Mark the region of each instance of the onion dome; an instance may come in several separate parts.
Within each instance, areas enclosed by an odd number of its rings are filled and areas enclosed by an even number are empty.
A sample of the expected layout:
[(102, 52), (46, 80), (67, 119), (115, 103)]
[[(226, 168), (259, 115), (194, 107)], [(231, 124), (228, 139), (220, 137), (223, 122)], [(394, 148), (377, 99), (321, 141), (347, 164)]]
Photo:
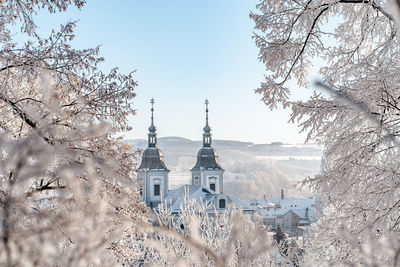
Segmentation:
[(211, 147), (202, 147), (198, 152), (196, 165), (191, 169), (194, 170), (221, 170), (222, 168), (219, 164), (218, 157), (217, 153), (215, 149)]
[(159, 148), (155, 147), (148, 147), (148, 148), (144, 150), (142, 157), (142, 161), (138, 169), (155, 170), (168, 170), (168, 169), (163, 161), (163, 157), (162, 153)]

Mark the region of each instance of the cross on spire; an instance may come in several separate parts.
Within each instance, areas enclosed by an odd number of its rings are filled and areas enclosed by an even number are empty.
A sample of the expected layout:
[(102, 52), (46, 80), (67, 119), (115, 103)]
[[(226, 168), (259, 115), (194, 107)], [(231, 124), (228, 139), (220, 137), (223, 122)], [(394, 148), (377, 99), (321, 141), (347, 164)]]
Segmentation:
[(156, 136), (156, 129), (154, 125), (154, 118), (153, 114), (154, 112), (154, 105), (155, 101), (154, 98), (151, 98), (150, 102), (151, 104), (151, 124), (149, 128), (148, 140), (149, 146), (149, 147), (153, 147), (155, 146), (157, 141)]
[(203, 137), (203, 146), (205, 146), (209, 147), (211, 144), (211, 134), (210, 132), (211, 130), (208, 124), (208, 107), (209, 103), (208, 99), (205, 100), (206, 110), (206, 124), (204, 128), (203, 127), (204, 132)]
[(154, 106), (153, 106), (155, 102), (154, 98), (151, 98), (150, 102), (151, 104), (151, 114), (152, 112), (151, 117), (152, 125), (153, 123), (153, 118)]
[(206, 126), (208, 126), (208, 107), (209, 103), (208, 99), (205, 100), (206, 110)]

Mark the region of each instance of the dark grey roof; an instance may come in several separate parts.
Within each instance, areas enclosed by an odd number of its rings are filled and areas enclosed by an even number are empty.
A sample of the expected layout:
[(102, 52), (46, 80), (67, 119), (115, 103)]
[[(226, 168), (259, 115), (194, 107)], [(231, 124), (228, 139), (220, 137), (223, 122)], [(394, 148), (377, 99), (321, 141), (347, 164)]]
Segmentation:
[(200, 170), (209, 169), (218, 170), (222, 170), (222, 168), (219, 164), (218, 160), (218, 156), (214, 148), (210, 147), (202, 147), (198, 152), (196, 165), (191, 169), (194, 170)]
[(169, 171), (164, 162), (163, 161), (163, 156), (161, 151), (156, 147), (150, 147), (146, 149), (145, 149), (142, 155), (142, 161), (138, 169), (157, 170), (167, 170)]

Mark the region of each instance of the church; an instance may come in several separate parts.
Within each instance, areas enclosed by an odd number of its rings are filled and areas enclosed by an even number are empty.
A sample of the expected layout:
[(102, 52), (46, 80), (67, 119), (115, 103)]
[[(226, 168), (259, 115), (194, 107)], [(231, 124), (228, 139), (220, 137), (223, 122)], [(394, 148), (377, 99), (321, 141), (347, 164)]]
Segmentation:
[(241, 209), (247, 213), (254, 213), (254, 208), (248, 206), (243, 202), (232, 196), (225, 194), (223, 189), (224, 183), (223, 176), (224, 170), (219, 164), (217, 152), (212, 146), (212, 139), (211, 130), (208, 120), (208, 100), (205, 101), (206, 109), (206, 119), (203, 136), (203, 144), (197, 155), (197, 162), (191, 170), (191, 184), (184, 185), (174, 190), (169, 190), (168, 177), (170, 171), (164, 162), (162, 152), (157, 146), (157, 139), (156, 128), (154, 124), (154, 99), (151, 99), (151, 122), (148, 135), (148, 147), (143, 151), (141, 164), (138, 169), (138, 180), (140, 196), (141, 201), (145, 202), (148, 207), (157, 208), (162, 201), (172, 210), (172, 213), (179, 213), (185, 197), (192, 199), (205, 206), (208, 212), (222, 212), (229, 204), (233, 203), (236, 207)]

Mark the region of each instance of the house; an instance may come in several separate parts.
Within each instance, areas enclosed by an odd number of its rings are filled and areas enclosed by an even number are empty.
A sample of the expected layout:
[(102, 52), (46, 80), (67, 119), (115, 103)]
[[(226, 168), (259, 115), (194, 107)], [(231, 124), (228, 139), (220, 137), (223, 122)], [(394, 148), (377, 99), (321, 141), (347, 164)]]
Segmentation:
[(281, 197), (276, 197), (251, 199), (247, 201), (247, 204), (257, 209), (256, 213), (263, 217), (264, 224), (271, 229), (277, 229), (278, 225), (287, 233), (290, 233), (294, 235), (301, 235), (307, 226), (316, 221), (315, 214), (317, 210), (317, 202), (315, 198), (285, 198), (283, 190), (281, 192)]

